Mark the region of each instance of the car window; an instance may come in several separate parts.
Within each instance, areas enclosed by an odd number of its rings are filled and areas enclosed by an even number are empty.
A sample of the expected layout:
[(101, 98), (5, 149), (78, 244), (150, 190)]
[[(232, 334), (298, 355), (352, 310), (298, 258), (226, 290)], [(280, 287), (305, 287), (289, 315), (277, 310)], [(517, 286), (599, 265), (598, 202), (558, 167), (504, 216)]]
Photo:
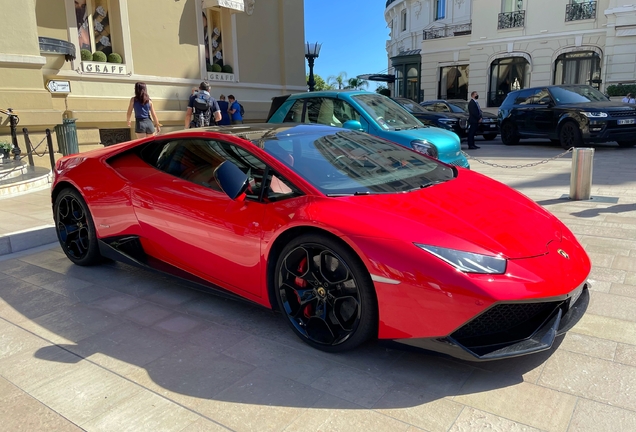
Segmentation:
[(584, 103), (600, 101), (609, 101), (602, 93), (590, 86), (564, 86), (562, 87), (551, 87), (550, 90), (554, 99), (557, 104)]
[(399, 99), (393, 99), (397, 102), (410, 112), (413, 113), (422, 113), (426, 114), (429, 110), (415, 102), (409, 99), (401, 98)]
[(293, 122), (298, 123), (302, 122), (302, 115), (304, 102), (303, 98), (294, 102), (283, 121), (284, 122)]
[(213, 175), (215, 171), (224, 161), (230, 161), (236, 165), (248, 176), (250, 184), (247, 193), (247, 198), (256, 200), (260, 199), (264, 181), (263, 177), (266, 170), (266, 165), (254, 155), (239, 146), (215, 140), (199, 139), (185, 139), (165, 142), (152, 143), (141, 150), (140, 155), (147, 163), (168, 174), (219, 192), (223, 191)]
[(435, 102), (426, 107), (425, 108), (430, 111), (437, 112), (450, 112), (450, 110), (448, 106), (444, 103), (440, 102)]
[(518, 92), (514, 95), (514, 99), (515, 98), (513, 103), (516, 105), (527, 104), (525, 101), (535, 93), (536, 89), (525, 89), (527, 90), (522, 90)]
[(389, 98), (378, 94), (367, 93), (353, 95), (352, 98), (359, 106), (363, 110), (384, 130), (392, 130), (396, 131), (408, 129), (415, 129), (424, 127), (423, 124), (404, 108), (396, 102)]
[(448, 104), (453, 112), (456, 113), (467, 113), (468, 111), (468, 102), (459, 101), (455, 101), (453, 102)]
[(337, 100), (333, 100), (333, 114), (336, 119), (343, 124), (349, 120), (353, 120), (360, 121), (361, 116), (356, 110), (356, 109), (347, 102), (343, 100), (335, 99)]
[(545, 105), (549, 103), (551, 99), (549, 92), (545, 89), (536, 89), (522, 102), (520, 102), (520, 105), (534, 105), (541, 104)]
[(305, 122), (323, 124), (325, 125), (341, 127), (343, 123), (335, 115), (335, 106), (334, 102), (338, 101), (331, 98), (311, 98), (306, 100), (306, 113)]

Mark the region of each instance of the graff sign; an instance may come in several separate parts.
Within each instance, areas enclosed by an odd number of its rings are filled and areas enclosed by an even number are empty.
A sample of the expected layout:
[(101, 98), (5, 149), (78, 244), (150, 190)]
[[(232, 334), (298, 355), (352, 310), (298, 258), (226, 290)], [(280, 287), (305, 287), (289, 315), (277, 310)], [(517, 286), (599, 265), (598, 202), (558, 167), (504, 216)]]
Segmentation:
[(82, 71), (85, 73), (106, 74), (111, 75), (126, 75), (127, 73), (125, 65), (121, 64), (106, 63), (94, 62), (82, 62)]
[(234, 74), (224, 73), (222, 73), (208, 72), (208, 80), (211, 81), (227, 81), (234, 82)]

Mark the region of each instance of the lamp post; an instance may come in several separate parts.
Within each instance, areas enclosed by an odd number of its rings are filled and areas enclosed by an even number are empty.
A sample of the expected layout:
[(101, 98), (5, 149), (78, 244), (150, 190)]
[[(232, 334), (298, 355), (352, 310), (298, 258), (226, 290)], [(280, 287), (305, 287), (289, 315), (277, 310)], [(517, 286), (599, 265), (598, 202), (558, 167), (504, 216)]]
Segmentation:
[(307, 42), (305, 46), (305, 56), (308, 62), (309, 68), (309, 78), (307, 82), (310, 91), (314, 91), (315, 83), (313, 71), (314, 61), (318, 56), (319, 58), (319, 53), (321, 48), (321, 44), (316, 42), (317, 43), (311, 43)]

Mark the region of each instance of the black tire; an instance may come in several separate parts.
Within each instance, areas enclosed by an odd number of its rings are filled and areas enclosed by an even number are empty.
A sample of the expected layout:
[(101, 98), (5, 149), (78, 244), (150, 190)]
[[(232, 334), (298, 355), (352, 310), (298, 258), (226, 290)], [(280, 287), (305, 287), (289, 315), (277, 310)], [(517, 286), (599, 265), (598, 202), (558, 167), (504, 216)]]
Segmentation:
[(519, 137), (517, 129), (514, 124), (508, 121), (502, 125), (501, 130), (501, 136), (502, 142), (506, 145), (517, 145), (519, 142)]
[(494, 140), (497, 136), (497, 134), (495, 133), (491, 134), (484, 134), (483, 136), (484, 140), (490, 141)]
[(553, 144), (560, 145), (561, 143), (562, 142), (558, 139), (550, 139), (551, 143)]
[(559, 140), (561, 145), (563, 149), (569, 149), (573, 147), (580, 147), (582, 144), (582, 138), (580, 129), (577, 124), (572, 121), (568, 121), (562, 125), (559, 134)]
[(632, 141), (619, 141), (618, 143), (619, 147), (623, 148), (627, 148), (634, 147), (636, 144), (636, 142)]
[(83, 198), (75, 189), (68, 188), (61, 191), (56, 198), (54, 206), (54, 218), (56, 226), (56, 232), (62, 249), (68, 258), (75, 264), (82, 266), (88, 266), (100, 263), (102, 260), (100, 253), (93, 221), (89, 210)]
[(289, 242), (281, 252), (276, 263), (274, 279), (274, 289), (279, 309), (297, 336), (312, 347), (327, 352), (340, 352), (352, 349), (368, 340), (377, 336), (378, 316), (377, 300), (372, 280), (368, 272), (357, 255), (338, 241), (325, 235), (315, 234), (304, 234)]

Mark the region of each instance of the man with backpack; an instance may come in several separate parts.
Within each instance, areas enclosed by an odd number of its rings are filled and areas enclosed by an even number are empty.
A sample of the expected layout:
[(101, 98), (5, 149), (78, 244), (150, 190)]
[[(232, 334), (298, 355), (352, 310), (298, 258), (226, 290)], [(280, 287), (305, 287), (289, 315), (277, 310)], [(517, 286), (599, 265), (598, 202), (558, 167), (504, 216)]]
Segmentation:
[(199, 91), (190, 96), (184, 124), (185, 128), (210, 126), (212, 119), (216, 122), (220, 121), (222, 117), (218, 103), (209, 93), (210, 87), (208, 83), (202, 82), (199, 87)]
[(242, 124), (243, 122), (244, 109), (240, 103), (238, 103), (233, 95), (228, 96), (229, 107), (228, 112), (230, 115), (232, 124)]

